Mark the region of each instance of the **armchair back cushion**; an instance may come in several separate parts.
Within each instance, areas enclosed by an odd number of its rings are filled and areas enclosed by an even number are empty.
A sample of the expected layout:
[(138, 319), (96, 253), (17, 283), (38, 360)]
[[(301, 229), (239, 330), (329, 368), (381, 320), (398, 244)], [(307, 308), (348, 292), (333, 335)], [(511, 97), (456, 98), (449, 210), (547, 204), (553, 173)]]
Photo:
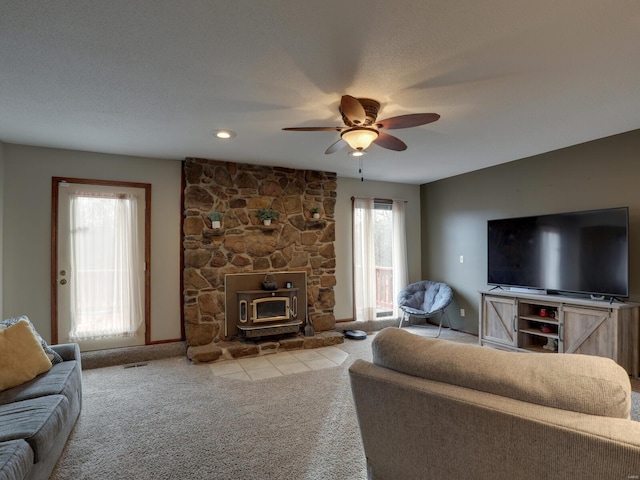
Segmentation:
[(458, 344), (444, 340), (418, 336), (400, 329), (390, 327), (379, 332), (374, 339), (372, 345), (374, 363), (405, 374), (494, 394), (544, 406), (601, 416), (630, 419), (631, 389), (629, 377), (624, 369), (608, 358), (575, 354), (538, 354), (501, 351), (475, 345)]

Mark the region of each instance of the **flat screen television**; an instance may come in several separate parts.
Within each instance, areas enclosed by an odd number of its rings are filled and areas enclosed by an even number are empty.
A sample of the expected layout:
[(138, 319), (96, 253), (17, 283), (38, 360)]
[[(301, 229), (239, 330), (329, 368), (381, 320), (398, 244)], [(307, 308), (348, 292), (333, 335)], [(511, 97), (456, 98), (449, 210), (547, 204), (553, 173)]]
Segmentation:
[(572, 293), (612, 297), (628, 297), (629, 292), (628, 269), (628, 207), (492, 220), (488, 220), (488, 284), (491, 285), (545, 290), (549, 293)]

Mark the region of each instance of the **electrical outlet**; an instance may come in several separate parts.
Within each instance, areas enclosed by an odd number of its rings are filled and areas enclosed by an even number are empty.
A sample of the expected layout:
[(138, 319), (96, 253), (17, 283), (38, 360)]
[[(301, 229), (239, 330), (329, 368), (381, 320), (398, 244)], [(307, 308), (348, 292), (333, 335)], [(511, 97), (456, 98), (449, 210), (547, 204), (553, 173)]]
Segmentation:
[(465, 317), (465, 309), (461, 308), (460, 311), (460, 315), (461, 317)]

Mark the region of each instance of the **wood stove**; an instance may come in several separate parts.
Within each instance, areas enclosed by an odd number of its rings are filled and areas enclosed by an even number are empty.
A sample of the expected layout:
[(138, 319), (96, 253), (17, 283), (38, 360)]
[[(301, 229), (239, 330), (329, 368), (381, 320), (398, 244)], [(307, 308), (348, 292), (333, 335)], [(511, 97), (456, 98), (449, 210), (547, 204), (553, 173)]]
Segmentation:
[(260, 290), (240, 290), (236, 291), (238, 310), (236, 325), (237, 329), (246, 337), (257, 337), (298, 332), (303, 321), (298, 318), (298, 288), (280, 288), (272, 291)]
[(300, 332), (307, 318), (307, 281), (306, 272), (289, 271), (285, 272), (267, 272), (274, 277), (277, 289), (273, 290), (264, 290), (265, 272), (225, 274), (225, 312), (224, 333), (222, 337), (226, 340), (233, 340), (239, 337), (250, 338), (265, 337), (271, 335), (293, 334)]

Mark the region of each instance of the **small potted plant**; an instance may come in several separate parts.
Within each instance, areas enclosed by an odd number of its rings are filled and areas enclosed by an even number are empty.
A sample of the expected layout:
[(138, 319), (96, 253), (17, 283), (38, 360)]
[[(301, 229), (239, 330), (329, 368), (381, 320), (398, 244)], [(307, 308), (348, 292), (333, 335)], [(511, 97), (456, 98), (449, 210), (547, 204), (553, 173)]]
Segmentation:
[(259, 209), (257, 214), (258, 218), (262, 221), (264, 225), (270, 225), (272, 220), (274, 220), (278, 218), (278, 213), (273, 210), (269, 208), (269, 209), (268, 209), (263, 208)]
[(221, 223), (222, 213), (218, 211), (213, 211), (209, 213), (209, 217), (211, 221), (212, 228), (214, 229), (218, 229), (221, 227)]
[(319, 219), (320, 218), (319, 207), (314, 207), (311, 209), (312, 217), (312, 218), (317, 219)]

